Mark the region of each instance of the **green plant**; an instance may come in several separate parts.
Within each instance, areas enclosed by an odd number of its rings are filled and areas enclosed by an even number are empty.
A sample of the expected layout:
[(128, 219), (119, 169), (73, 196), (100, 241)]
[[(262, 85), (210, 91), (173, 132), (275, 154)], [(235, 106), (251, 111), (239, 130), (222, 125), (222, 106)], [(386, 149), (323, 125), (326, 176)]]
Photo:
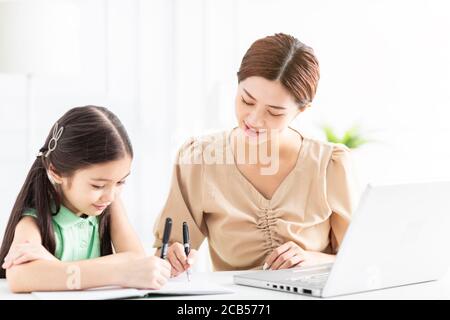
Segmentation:
[(325, 134), (326, 138), (328, 142), (344, 144), (351, 149), (355, 149), (371, 141), (371, 140), (365, 138), (362, 133), (360, 127), (356, 125), (345, 131), (342, 137), (338, 137), (335, 131), (332, 127), (328, 125), (324, 125), (322, 128)]

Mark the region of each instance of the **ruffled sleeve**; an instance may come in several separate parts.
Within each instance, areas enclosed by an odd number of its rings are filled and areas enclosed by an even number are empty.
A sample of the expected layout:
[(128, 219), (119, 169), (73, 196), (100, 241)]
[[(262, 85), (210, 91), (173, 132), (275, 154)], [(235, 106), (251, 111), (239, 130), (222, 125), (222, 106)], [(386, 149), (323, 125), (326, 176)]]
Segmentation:
[(203, 217), (203, 172), (202, 145), (191, 139), (182, 146), (177, 154), (176, 161), (173, 168), (171, 184), (167, 200), (154, 225), (154, 234), (155, 238), (154, 247), (158, 248), (162, 246), (162, 240), (166, 217), (172, 218), (172, 230), (170, 239), (170, 243), (183, 241), (182, 232), (182, 226), (183, 222), (187, 222), (189, 227), (190, 239), (192, 248), (198, 249), (208, 233)]
[(326, 172), (326, 183), (327, 201), (332, 213), (330, 219), (331, 229), (330, 238), (332, 253), (337, 253), (345, 234), (351, 219), (352, 212), (354, 211), (357, 189), (356, 181), (352, 167), (352, 163), (350, 149), (342, 145), (335, 144)]

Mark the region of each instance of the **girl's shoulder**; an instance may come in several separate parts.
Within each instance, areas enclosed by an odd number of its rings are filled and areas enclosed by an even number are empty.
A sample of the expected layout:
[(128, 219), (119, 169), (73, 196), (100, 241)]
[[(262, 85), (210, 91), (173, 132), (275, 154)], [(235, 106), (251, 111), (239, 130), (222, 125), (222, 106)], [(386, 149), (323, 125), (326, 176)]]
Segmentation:
[(27, 210), (26, 208), (22, 214), (23, 218), (25, 216), (30, 216), (36, 218), (37, 218), (37, 214), (36, 209), (32, 208), (27, 208)]

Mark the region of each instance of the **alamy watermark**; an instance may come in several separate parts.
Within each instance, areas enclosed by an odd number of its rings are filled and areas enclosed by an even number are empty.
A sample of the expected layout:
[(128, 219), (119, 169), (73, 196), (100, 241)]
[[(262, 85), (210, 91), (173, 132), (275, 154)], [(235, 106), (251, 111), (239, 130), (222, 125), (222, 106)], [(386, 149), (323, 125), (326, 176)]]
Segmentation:
[(66, 282), (66, 287), (70, 290), (80, 290), (81, 288), (81, 269), (78, 265), (72, 264), (67, 267), (66, 273), (68, 276)]
[(227, 133), (204, 136), (198, 139), (190, 148), (186, 148), (180, 152), (177, 164), (182, 165), (200, 164), (209, 165), (240, 165), (251, 164), (259, 166), (261, 175), (273, 175), (278, 172), (280, 164), (280, 146), (279, 135), (276, 131), (270, 132), (267, 130), (260, 133), (254, 137), (246, 137), (243, 139), (235, 139), (232, 149), (232, 143)]

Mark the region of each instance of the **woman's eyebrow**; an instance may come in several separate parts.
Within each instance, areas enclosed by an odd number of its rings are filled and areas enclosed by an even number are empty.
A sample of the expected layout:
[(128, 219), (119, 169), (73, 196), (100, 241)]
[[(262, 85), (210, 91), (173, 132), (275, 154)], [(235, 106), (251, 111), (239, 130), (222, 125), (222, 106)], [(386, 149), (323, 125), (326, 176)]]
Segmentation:
[[(271, 105), (266, 105), (271, 108), (284, 110), (288, 108), (285, 107)], [(252, 99), (256, 101), (258, 100), (256, 99), (244, 88), (243, 87), (243, 91)]]
[[(101, 178), (94, 178), (90, 180), (97, 181), (105, 181), (109, 182), (113, 180)], [(123, 180), (130, 175), (131, 172), (128, 173), (128, 174), (121, 179), (119, 180)]]
[(258, 99), (255, 99), (244, 87), (243, 90), (251, 99), (256, 100)]

